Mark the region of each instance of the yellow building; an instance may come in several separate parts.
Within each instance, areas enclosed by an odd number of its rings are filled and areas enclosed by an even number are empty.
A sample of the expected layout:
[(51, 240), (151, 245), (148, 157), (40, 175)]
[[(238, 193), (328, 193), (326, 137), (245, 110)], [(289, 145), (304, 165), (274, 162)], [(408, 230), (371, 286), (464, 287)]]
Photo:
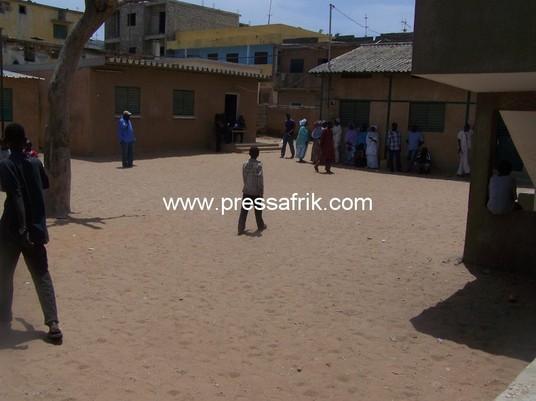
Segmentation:
[(172, 57), (183, 58), (196, 57), (252, 65), (264, 65), (264, 74), (272, 75), (272, 65), (277, 62), (275, 55), (275, 46), (288, 42), (315, 43), (329, 41), (328, 35), (282, 24), (273, 24), (271, 25), (245, 26), (233, 28), (222, 28), (180, 32), (176, 32), (174, 41), (169, 41), (167, 45), (167, 54)]
[(251, 45), (263, 45), (267, 44), (271, 45), (280, 44), (289, 39), (304, 38), (317, 38), (316, 42), (328, 42), (328, 35), (295, 27), (282, 24), (272, 24), (270, 25), (244, 26), (233, 28), (210, 29), (182, 32), (177, 32), (175, 36), (175, 41), (168, 43), (168, 49), (188, 49)]
[(16, 0), (0, 0), (0, 25), (4, 39), (4, 65), (17, 64), (24, 64), (34, 62), (45, 62), (58, 57), (60, 49), (69, 33), (82, 16), (82, 12), (35, 3), (30, 1)]

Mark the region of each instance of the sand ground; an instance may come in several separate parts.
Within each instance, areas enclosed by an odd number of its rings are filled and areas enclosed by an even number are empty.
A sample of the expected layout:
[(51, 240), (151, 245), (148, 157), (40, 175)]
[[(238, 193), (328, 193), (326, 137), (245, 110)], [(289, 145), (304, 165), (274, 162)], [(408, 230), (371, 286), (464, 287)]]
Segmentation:
[(238, 211), (166, 211), (162, 197), (214, 197), (217, 204), (221, 198), (241, 196), (241, 166), (247, 155), (231, 153), (152, 157), (137, 160), (135, 169), (121, 169), (117, 160), (73, 160), (72, 210), (69, 220), (49, 220), (51, 242), (48, 246), (51, 273), (55, 283), (64, 338), (63, 345), (48, 344), (36, 295), (23, 261), (16, 271), (13, 330), (0, 338), (0, 400), (114, 401), (119, 400), (374, 400), (470, 401), (494, 399), (536, 355), (534, 280), (472, 268), (461, 263), (469, 187), (467, 181), (350, 169), (335, 168), (332, 176), (314, 173), (312, 166), (281, 158), (275, 151), (260, 155), (265, 167), (266, 197), (289, 197), (295, 192), (302, 196), (314, 193), (325, 207), (330, 198), (372, 198), (372, 210), (342, 211), (265, 211), (264, 216), (269, 229), (258, 234), (251, 214), (246, 235), (236, 236)]

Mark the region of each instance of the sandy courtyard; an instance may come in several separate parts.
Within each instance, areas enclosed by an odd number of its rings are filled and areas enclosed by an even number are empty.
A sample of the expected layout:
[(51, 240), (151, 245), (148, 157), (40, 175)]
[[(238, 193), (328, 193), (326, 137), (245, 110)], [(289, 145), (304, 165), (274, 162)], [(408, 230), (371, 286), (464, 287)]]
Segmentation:
[(216, 207), (222, 198), (241, 196), (241, 167), (246, 154), (191, 155), (138, 159), (133, 169), (120, 169), (118, 160), (73, 160), (72, 217), (68, 220), (49, 220), (51, 242), (48, 246), (51, 273), (55, 283), (64, 341), (61, 346), (45, 342), (41, 311), (23, 261), (16, 272), (13, 330), (0, 338), (0, 400), (31, 400), (90, 401), (215, 400), (287, 401), (305, 400), (348, 400), (491, 401), (536, 357), (535, 281), (509, 275), (472, 269), (459, 262), (462, 255), (469, 184), (464, 181), (338, 168), (332, 176), (314, 173), (311, 165), (280, 158), (277, 152), (265, 152), (258, 158), (265, 164), (265, 197), (317, 196), (325, 207), (331, 198), (372, 198), (372, 210), (267, 211), (263, 214), (269, 230), (256, 234), (254, 216), (249, 215), (246, 235), (236, 236), (238, 211), (166, 211), (162, 197), (213, 197)]

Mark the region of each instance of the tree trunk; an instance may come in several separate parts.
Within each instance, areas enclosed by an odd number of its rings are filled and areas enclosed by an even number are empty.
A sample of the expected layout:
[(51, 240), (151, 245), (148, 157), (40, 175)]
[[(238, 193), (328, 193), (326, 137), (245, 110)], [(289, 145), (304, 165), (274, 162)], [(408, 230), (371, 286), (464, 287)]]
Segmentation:
[(45, 166), (50, 179), (50, 189), (46, 192), (47, 209), (48, 215), (60, 218), (66, 218), (71, 211), (70, 199), (71, 191), (71, 170), (69, 140), (69, 132), (70, 112), (69, 107), (72, 85), (80, 57), (86, 44), (95, 31), (123, 4), (137, 2), (126, 0), (85, 0), (85, 12), (66, 39), (59, 56), (59, 63), (54, 72), (49, 88), (48, 97), (49, 107), (48, 122), (45, 132)]

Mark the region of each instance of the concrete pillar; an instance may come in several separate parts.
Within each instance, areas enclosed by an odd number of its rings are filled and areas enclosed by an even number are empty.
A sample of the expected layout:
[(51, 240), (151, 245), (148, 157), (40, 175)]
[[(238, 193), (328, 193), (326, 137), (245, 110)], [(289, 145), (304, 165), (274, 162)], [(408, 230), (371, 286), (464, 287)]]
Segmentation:
[[(500, 110), (536, 110), (536, 93), (532, 92), (525, 93), (478, 93), (475, 127), (475, 134), (473, 138), (473, 156), (471, 162), (471, 180), (466, 235), (463, 261), (468, 264), (481, 265), (492, 269), (536, 273), (536, 213), (531, 211), (519, 211), (500, 216), (496, 216), (490, 213), (486, 207), (489, 179), (492, 175), (494, 163), (498, 115)], [(531, 139), (536, 140), (536, 135)]]

